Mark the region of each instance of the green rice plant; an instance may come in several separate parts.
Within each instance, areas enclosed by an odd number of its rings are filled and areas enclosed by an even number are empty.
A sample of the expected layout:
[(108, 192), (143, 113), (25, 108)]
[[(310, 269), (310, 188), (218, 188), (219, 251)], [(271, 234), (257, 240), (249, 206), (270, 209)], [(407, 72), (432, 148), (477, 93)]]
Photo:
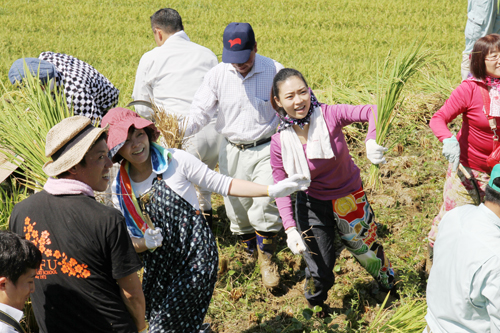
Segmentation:
[[(398, 114), (398, 108), (396, 107), (401, 105), (403, 100), (402, 92), (408, 80), (420, 70), (425, 65), (429, 62), (430, 51), (422, 51), (423, 39), (421, 42), (408, 48), (406, 52), (401, 52), (391, 64), (390, 58), (390, 51), (386, 58), (383, 66), (382, 73), (377, 82), (377, 116), (374, 115), (376, 123), (376, 141), (379, 145), (386, 146), (386, 140), (391, 130), (392, 125)], [(379, 165), (372, 165), (369, 172), (368, 185), (377, 189), (380, 184), (380, 174)], [(390, 148), (398, 142), (394, 142), (389, 148)]]
[(425, 78), (419, 84), (424, 92), (432, 93), (436, 93), (440, 94), (444, 98), (448, 98), (456, 87), (457, 85), (450, 79), (438, 74), (439, 75), (428, 73), (426, 73)]
[(13, 177), (10, 184), (6, 182), (2, 183), (2, 186), (0, 186), (0, 230), (4, 230), (8, 229), (8, 224), (11, 213), (14, 206), (19, 202), (23, 200), (28, 197), (29, 193), (27, 188), (19, 185)]
[(393, 311), (384, 308), (390, 294), (388, 294), (376, 316), (365, 332), (368, 333), (390, 332), (407, 333), (421, 333), (426, 326), (425, 316), (427, 311), (427, 307), (425, 299), (414, 299), (411, 301), (400, 306)]
[[(73, 112), (68, 108), (62, 87), (55, 87), (53, 91), (49, 93), (47, 87), (41, 84), (38, 78), (28, 74), (18, 90), (10, 91), (3, 85), (4, 94), (0, 99), (0, 149), (14, 164), (18, 165), (25, 179), (26, 185), (32, 189), (41, 188), (48, 178), (41, 168), (48, 159), (45, 155), (45, 142), (46, 136), (51, 127), (58, 123), (64, 118), (72, 116)], [(16, 158), (17, 154), (25, 160), (22, 164)], [(26, 68), (26, 73), (30, 72)]]

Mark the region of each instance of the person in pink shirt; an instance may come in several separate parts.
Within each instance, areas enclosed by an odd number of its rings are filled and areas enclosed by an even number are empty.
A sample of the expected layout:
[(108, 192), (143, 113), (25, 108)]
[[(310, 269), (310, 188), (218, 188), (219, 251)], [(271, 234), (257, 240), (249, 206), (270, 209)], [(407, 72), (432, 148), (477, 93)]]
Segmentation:
[(377, 226), (372, 209), (363, 190), (359, 169), (352, 160), (342, 131), (343, 127), (355, 122), (369, 122), (368, 134), (366, 138), (367, 156), (373, 164), (386, 163), (383, 154), (387, 149), (376, 144), (374, 114), (376, 110), (376, 105), (327, 105), (318, 103), (300, 72), (294, 69), (286, 68), (275, 74), (271, 96), (271, 101), (280, 118), (278, 132), (271, 137), (271, 164), (275, 183), (295, 174), (302, 174), (311, 178), (311, 184), (306, 191), (297, 192), (296, 211), (297, 224), (294, 220), (290, 196), (275, 199), (287, 234), (287, 244), (294, 254), (302, 253), (307, 263), (305, 297), (311, 306), (318, 305), (324, 307), (319, 316), (327, 315), (328, 309), (323, 302), (327, 299), (327, 293), (334, 283), (333, 270), (336, 258), (335, 237), (339, 235), (343, 244), (358, 260), (365, 269), (375, 278), (381, 288), (387, 290), (392, 289), (394, 282), (394, 272), (382, 246), (377, 241)]
[[(431, 229), (428, 235), (429, 243), (429, 256), (432, 261), (432, 249), (437, 235), (439, 223), (445, 214), (453, 208), (467, 204), (473, 204), (478, 205), (484, 200), (485, 188), (490, 178), (491, 169), (486, 163), (488, 156), (492, 153), (495, 142), (496, 122), (500, 114), (500, 34), (491, 34), (479, 39), (475, 44), (472, 52), (470, 69), (472, 76), (465, 80), (456, 88), (440, 110), (433, 115), (429, 125), (435, 135), (443, 144), (443, 154), (449, 162), (443, 194), (443, 203), (438, 214), (434, 219)], [(447, 126), (452, 121), (462, 114), (462, 127), (456, 136), (451, 133)]]

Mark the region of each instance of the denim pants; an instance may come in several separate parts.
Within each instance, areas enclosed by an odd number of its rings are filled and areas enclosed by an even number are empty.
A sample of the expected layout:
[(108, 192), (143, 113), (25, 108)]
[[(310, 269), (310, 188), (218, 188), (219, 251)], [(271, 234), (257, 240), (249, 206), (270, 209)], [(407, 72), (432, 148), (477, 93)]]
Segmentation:
[(307, 267), (306, 272), (305, 297), (311, 305), (320, 305), (326, 300), (329, 289), (333, 286), (335, 279), (333, 270), (337, 256), (338, 245), (336, 241), (339, 237), (342, 244), (376, 280), (382, 288), (389, 289), (393, 288), (394, 272), (390, 263), (385, 254), (382, 246), (376, 242), (377, 238), (377, 226), (374, 220), (374, 215), (362, 188), (346, 197), (332, 200), (320, 200), (309, 196), (304, 192), (297, 192), (296, 214), (298, 223), (297, 227), (305, 239), (305, 243), (308, 248), (304, 255)]

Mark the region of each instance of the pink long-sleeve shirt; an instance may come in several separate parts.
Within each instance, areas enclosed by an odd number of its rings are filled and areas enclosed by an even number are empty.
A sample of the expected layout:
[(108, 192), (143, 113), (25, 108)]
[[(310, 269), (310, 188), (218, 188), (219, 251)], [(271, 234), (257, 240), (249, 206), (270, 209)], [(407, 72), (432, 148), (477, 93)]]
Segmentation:
[[(483, 100), (479, 85), (475, 82), (469, 80), (465, 80), (453, 91), (450, 97), (439, 111), (434, 114), (429, 125), (436, 137), (441, 141), (452, 136), (452, 134), (446, 125), (462, 113), (462, 126), (456, 137), (460, 145), (460, 162), (465, 166), (483, 172), (490, 173), (491, 171), (486, 164), (486, 160), (492, 151), (493, 141), (493, 133), (489, 126), (488, 121), (483, 111)], [(500, 125), (500, 119), (497, 119), (498, 124)]]
[[(308, 160), (306, 152), (307, 143), (303, 145), (311, 175), (311, 183), (306, 193), (312, 197), (322, 200), (331, 200), (344, 197), (357, 190), (361, 187), (360, 170), (354, 163), (350, 155), (349, 150), (341, 128), (355, 122), (370, 122), (366, 139), (376, 139), (375, 122), (372, 114), (372, 110), (376, 113), (376, 105), (362, 105), (358, 106), (346, 105), (330, 105), (322, 104), (321, 106), (330, 137), (331, 146), (335, 157), (328, 159), (318, 159)], [(273, 172), (273, 177), (275, 183), (288, 177), (283, 166), (281, 151), (281, 140), (280, 133), (276, 133), (272, 137), (270, 148), (271, 154), (270, 160)], [(275, 199), (283, 222), (285, 230), (290, 227), (296, 226), (293, 216), (292, 202), (290, 196)]]

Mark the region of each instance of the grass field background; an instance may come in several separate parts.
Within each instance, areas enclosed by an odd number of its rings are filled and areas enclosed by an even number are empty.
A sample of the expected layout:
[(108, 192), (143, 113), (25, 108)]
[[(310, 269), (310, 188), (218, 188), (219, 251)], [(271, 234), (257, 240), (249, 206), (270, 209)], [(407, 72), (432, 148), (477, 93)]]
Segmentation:
[(137, 64), (142, 54), (155, 46), (148, 17), (157, 10), (167, 5), (178, 10), (183, 19), (185, 30), (193, 41), (209, 48), (217, 55), (222, 54), (222, 34), (226, 25), (232, 21), (250, 22), (255, 31), (259, 53), (277, 60), (287, 67), (292, 67), (301, 70), (313, 88), (323, 88), (334, 83), (341, 83), (352, 86), (374, 82), (377, 61), (382, 61), (390, 49), (396, 51), (426, 36), (426, 46), (439, 54), (439, 58), (446, 67), (440, 74), (459, 82), (459, 65), (464, 44), (463, 31), (466, 19), (466, 1), (431, 1), (385, 0), (381, 1), (343, 0), (334, 1), (322, 0), (311, 2), (295, 0), (279, 1), (245, 1), (240, 2), (224, 0), (186, 1), (132, 1), (92, 0), (88, 1), (4, 0), (0, 7), (0, 16), (3, 27), (0, 37), (0, 73), (7, 73), (13, 61), (20, 57), (37, 57), (42, 51), (52, 51), (70, 54), (90, 63), (111, 80), (121, 90), (120, 105), (130, 101)]
[[(404, 332), (421, 332), (423, 313), (421, 307), (425, 291), (426, 278), (423, 272), (426, 249), (425, 236), (441, 202), (446, 163), (441, 154), (441, 145), (427, 127), (430, 117), (442, 104), (452, 88), (459, 84), (461, 53), (464, 47), (464, 30), (466, 19), (467, 1), (349, 0), (305, 2), (296, 0), (280, 1), (252, 1), (240, 2), (224, 0), (184, 1), (132, 1), (90, 0), (86, 1), (4, 0), (0, 4), (0, 19), (4, 28), (0, 31), (0, 65), (1, 81), (10, 89), (7, 74), (13, 61), (21, 57), (37, 57), (43, 51), (67, 53), (89, 63), (106, 76), (120, 91), (119, 107), (130, 102), (137, 65), (143, 53), (155, 47), (148, 17), (163, 6), (177, 9), (183, 18), (185, 30), (193, 41), (209, 48), (220, 57), (222, 50), (222, 35), (226, 24), (235, 21), (251, 23), (255, 31), (259, 53), (301, 71), (322, 102), (342, 102), (359, 103), (371, 100), (377, 80), (377, 63), (381, 64), (389, 52), (395, 53), (425, 38), (424, 48), (434, 52), (434, 62), (425, 72), (414, 80), (405, 91), (406, 101), (400, 108), (401, 117), (395, 123), (393, 138), (403, 138), (387, 155), (388, 164), (381, 168), (383, 188), (379, 190), (366, 189), (380, 224), (380, 238), (398, 275), (395, 296), (391, 295), (388, 305), (392, 306), (383, 319), (397, 318), (390, 324)], [(207, 318), (216, 332), (396, 332), (395, 328), (381, 328), (376, 319), (385, 295), (375, 293), (371, 279), (348, 254), (343, 252), (335, 269), (337, 281), (330, 293), (328, 303), (336, 313), (325, 321), (311, 317), (302, 293), (305, 266), (298, 256), (293, 256), (282, 238), (278, 255), (283, 286), (279, 291), (271, 293), (262, 287), (257, 266), (242, 254), (242, 249), (230, 233), (221, 197), (213, 197), (217, 209), (216, 234), (223, 266)], [(365, 180), (370, 164), (366, 158), (363, 141), (365, 126), (355, 126), (345, 131), (351, 153)], [(405, 326), (397, 311), (404, 311), (417, 326)]]

